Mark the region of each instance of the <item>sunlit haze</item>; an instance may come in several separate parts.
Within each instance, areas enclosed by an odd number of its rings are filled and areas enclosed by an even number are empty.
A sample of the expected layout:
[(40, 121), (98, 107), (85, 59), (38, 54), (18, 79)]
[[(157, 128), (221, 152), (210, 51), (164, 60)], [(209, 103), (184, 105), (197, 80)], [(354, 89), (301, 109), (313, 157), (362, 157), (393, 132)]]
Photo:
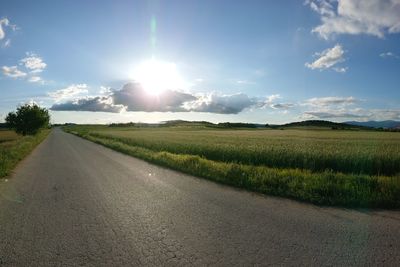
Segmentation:
[(166, 62), (159, 61), (153, 58), (153, 59), (148, 60), (141, 63), (133, 70), (133, 74), (132, 79), (140, 83), (143, 87), (149, 94), (158, 95), (167, 89), (181, 89), (185, 86), (184, 82), (179, 73), (174, 63)]

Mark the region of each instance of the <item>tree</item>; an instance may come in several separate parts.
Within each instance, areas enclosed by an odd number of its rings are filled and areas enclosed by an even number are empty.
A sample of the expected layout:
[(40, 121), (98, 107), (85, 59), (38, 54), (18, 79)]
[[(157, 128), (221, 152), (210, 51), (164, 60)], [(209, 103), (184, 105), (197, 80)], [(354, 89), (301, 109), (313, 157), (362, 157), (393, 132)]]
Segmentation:
[(17, 133), (25, 135), (33, 135), (37, 133), (40, 129), (48, 127), (50, 123), (50, 116), (48, 110), (40, 107), (36, 104), (26, 104), (17, 108), (16, 112), (10, 112), (5, 119), (8, 127), (15, 130)]

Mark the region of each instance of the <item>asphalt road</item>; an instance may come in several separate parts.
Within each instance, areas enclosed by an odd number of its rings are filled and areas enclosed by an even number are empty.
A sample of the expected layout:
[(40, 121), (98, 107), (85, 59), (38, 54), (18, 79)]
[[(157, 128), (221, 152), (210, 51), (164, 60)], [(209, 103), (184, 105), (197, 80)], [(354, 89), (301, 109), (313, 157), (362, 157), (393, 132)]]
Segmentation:
[(318, 207), (289, 200), (259, 195), (221, 185), (149, 164), (55, 129), (45, 141), (35, 149), (33, 153), (20, 163), (11, 178), (0, 182), (0, 266), (133, 266), (144, 265), (197, 266), (212, 265), (216, 266), (285, 265), (338, 265), (345, 266), (386, 265), (391, 266), (400, 265), (400, 211), (360, 211)]

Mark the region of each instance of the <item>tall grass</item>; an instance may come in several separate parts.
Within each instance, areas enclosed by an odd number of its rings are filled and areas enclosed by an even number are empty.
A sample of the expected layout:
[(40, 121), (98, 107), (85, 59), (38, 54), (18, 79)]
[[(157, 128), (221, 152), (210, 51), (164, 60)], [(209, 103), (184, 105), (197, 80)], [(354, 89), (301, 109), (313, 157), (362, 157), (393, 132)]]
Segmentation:
[(329, 170), (346, 173), (376, 175), (395, 175), (400, 173), (400, 133), (378, 132), (344, 131), (312, 130), (226, 130), (195, 130), (167, 129), (153, 129), (119, 130), (104, 128), (99, 130), (95, 128), (88, 133), (95, 137), (112, 139), (129, 145), (143, 147), (157, 152), (166, 151), (177, 154), (184, 154), (197, 155), (214, 161), (231, 162), (260, 166), (267, 166), (277, 168), (298, 168), (318, 172)]
[[(129, 142), (124, 138), (114, 136), (115, 132), (108, 132), (105, 127), (101, 132), (95, 132), (91, 129), (74, 127), (66, 130), (85, 138), (124, 153), (161, 165), (184, 172), (226, 184), (272, 195), (287, 197), (318, 204), (358, 207), (400, 207), (400, 175), (386, 176), (344, 173), (327, 170), (317, 172), (309, 170), (296, 168), (280, 168), (257, 165), (245, 164), (235, 161), (217, 161), (193, 154), (173, 153), (169, 151), (158, 151), (133, 142)], [(172, 139), (177, 137), (173, 135), (174, 130), (168, 130), (169, 135), (163, 139)], [(209, 138), (208, 142), (216, 142), (210, 138), (216, 134), (206, 133)], [(196, 134), (193, 130), (190, 134), (197, 141)], [(141, 132), (150, 135), (151, 130)], [(131, 135), (131, 131), (126, 131), (126, 135)], [(234, 134), (230, 130), (229, 135)]]
[(29, 154), (39, 143), (45, 139), (48, 134), (49, 134), (50, 130), (43, 130), (37, 134), (33, 136), (22, 136), (18, 135), (11, 131), (6, 131), (2, 130), (0, 133), (0, 177), (3, 177), (9, 175), (11, 171), (19, 161)]

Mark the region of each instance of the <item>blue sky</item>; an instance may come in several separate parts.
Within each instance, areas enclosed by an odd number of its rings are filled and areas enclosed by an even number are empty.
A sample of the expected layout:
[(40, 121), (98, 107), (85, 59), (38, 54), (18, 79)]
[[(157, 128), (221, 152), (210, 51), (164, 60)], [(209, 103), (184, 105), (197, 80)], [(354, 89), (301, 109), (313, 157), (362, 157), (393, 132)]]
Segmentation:
[(135, 121), (152, 122), (174, 119), (279, 123), (309, 119), (322, 119), (335, 121), (400, 119), (400, 0), (360, 0), (254, 1), (31, 1), (5, 0), (0, 3), (0, 121), (19, 104), (33, 101), (52, 110), (52, 122), (102, 123)]

